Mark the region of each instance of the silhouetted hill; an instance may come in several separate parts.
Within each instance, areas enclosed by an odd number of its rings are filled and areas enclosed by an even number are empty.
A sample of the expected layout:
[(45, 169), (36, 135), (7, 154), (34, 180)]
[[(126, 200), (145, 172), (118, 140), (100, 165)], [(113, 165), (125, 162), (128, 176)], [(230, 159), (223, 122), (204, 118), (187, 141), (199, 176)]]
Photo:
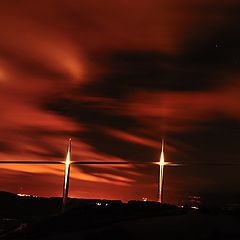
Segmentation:
[[(224, 211), (210, 207), (205, 207), (198, 210), (185, 207), (179, 207), (172, 205), (155, 202), (131, 201), (124, 203), (119, 200), (77, 199), (69, 199), (67, 203), (67, 207), (63, 213), (61, 208), (62, 198), (48, 198), (24, 197), (9, 193), (4, 192), (0, 192), (0, 199), (1, 203), (0, 210), (1, 214), (0, 229), (0, 238), (7, 240), (29, 240), (84, 239), (89, 240), (96, 239), (113, 240), (122, 239), (154, 239), (154, 233), (161, 235), (161, 238), (176, 239), (182, 239), (186, 240), (191, 239), (197, 240), (224, 239), (240, 239), (240, 233), (236, 227), (239, 223), (239, 215), (226, 215)], [(235, 210), (237, 206), (232, 206)]]
[(44, 216), (58, 213), (61, 208), (61, 198), (49, 198), (35, 197), (27, 196), (29, 197), (19, 196), (15, 194), (4, 192), (0, 192), (0, 217), (4, 218), (16, 218), (25, 219), (27, 218)]
[(163, 205), (158, 203), (148, 202), (141, 203), (139, 202), (132, 202), (129, 204), (123, 204), (125, 203), (103, 200), (97, 200), (95, 204), (85, 202), (69, 209), (65, 212), (58, 215), (53, 216), (45, 220), (40, 223), (30, 223), (28, 228), (26, 231), (19, 235), (19, 239), (43, 239), (50, 234), (63, 235), (77, 231), (86, 231), (86, 230), (105, 227), (117, 223), (141, 218), (152, 217), (174, 215), (179, 215), (184, 213), (183, 210), (175, 206), (167, 205)]

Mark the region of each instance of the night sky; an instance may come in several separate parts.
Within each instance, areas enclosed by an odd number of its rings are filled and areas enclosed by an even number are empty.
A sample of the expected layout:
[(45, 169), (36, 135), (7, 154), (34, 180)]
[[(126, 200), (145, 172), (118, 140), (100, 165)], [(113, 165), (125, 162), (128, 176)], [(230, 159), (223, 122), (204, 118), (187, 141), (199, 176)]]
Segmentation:
[[(0, 160), (64, 160), (68, 138), (72, 136), (72, 161), (159, 161), (162, 137), (166, 141), (165, 161), (190, 164), (188, 167), (167, 167), (165, 173), (165, 201), (179, 204), (188, 194), (212, 195), (218, 198), (229, 198), (234, 200), (240, 191), (239, 162), (240, 112), (240, 0), (144, 0), (80, 0), (35, 0), (1, 0), (0, 5), (0, 111), (1, 115), (0, 134)], [(70, 197), (121, 199), (125, 200), (146, 198), (156, 200), (157, 196), (157, 166), (131, 165), (117, 166), (78, 166), (71, 169)], [(0, 190), (48, 196), (60, 196), (62, 192), (64, 165), (0, 165)]]

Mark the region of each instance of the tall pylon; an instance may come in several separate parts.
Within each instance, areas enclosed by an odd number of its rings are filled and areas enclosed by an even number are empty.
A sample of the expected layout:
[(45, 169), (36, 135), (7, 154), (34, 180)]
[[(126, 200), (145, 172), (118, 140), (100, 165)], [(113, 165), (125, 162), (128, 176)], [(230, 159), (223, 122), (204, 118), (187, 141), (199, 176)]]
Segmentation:
[(64, 180), (63, 191), (63, 195), (62, 210), (65, 211), (68, 198), (69, 187), (70, 175), (71, 158), (71, 139), (70, 137), (67, 149), (67, 153), (65, 163), (65, 169)]
[(161, 152), (159, 164), (159, 173), (158, 177), (159, 175), (158, 188), (158, 202), (163, 203), (163, 188), (164, 184), (163, 186), (164, 180), (164, 167), (165, 163), (164, 156), (164, 140), (163, 138), (162, 143)]

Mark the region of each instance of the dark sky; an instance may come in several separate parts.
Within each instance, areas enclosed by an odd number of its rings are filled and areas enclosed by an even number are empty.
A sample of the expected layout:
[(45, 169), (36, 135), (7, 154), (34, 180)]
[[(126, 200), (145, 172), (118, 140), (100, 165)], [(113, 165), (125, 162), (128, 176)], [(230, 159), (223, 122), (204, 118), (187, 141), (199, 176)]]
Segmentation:
[[(233, 197), (240, 189), (239, 166), (209, 166), (209, 164), (238, 164), (240, 156), (239, 144), (240, 132), (240, 13), (239, 0), (181, 0), (133, 0), (129, 1), (97, 0), (43, 0), (39, 1), (25, 0), (2, 0), (0, 4), (0, 108), (1, 116), (0, 135), (0, 160), (64, 160), (68, 136), (73, 138), (73, 161), (158, 161), (160, 153), (161, 139), (166, 141), (165, 157), (167, 161), (188, 164), (204, 163), (206, 166), (194, 166), (173, 168), (167, 167), (165, 178), (165, 200), (171, 202), (179, 202), (189, 194), (213, 194)], [(76, 167), (72, 168), (70, 196), (100, 198), (140, 199), (146, 197), (156, 200), (157, 188), (157, 166), (147, 166), (127, 165), (117, 166), (94, 166)], [(61, 195), (63, 176), (63, 166), (1, 165), (0, 189), (15, 192), (22, 192), (46, 196)]]

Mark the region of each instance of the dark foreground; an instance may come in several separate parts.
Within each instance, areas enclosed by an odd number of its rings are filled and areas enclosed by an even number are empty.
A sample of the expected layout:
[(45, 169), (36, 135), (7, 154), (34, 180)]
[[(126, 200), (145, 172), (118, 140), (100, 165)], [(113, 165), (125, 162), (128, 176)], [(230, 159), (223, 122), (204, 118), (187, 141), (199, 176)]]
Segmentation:
[(186, 240), (190, 239), (203, 240), (213, 239), (240, 240), (240, 216), (238, 208), (229, 210), (216, 208), (203, 207), (197, 210), (152, 202), (141, 202), (131, 201), (125, 204), (120, 201), (92, 200), (84, 200), (74, 199), (70, 200), (68, 209), (64, 212), (61, 212), (61, 199), (57, 198), (46, 199), (42, 198), (22, 198), (15, 195), (4, 193), (0, 193), (0, 198), (1, 202), (0, 211), (1, 218), (0, 223), (0, 239), (17, 240), (30, 239), (39, 240), (84, 239), (88, 240), (95, 239), (171, 239), (182, 239)]

